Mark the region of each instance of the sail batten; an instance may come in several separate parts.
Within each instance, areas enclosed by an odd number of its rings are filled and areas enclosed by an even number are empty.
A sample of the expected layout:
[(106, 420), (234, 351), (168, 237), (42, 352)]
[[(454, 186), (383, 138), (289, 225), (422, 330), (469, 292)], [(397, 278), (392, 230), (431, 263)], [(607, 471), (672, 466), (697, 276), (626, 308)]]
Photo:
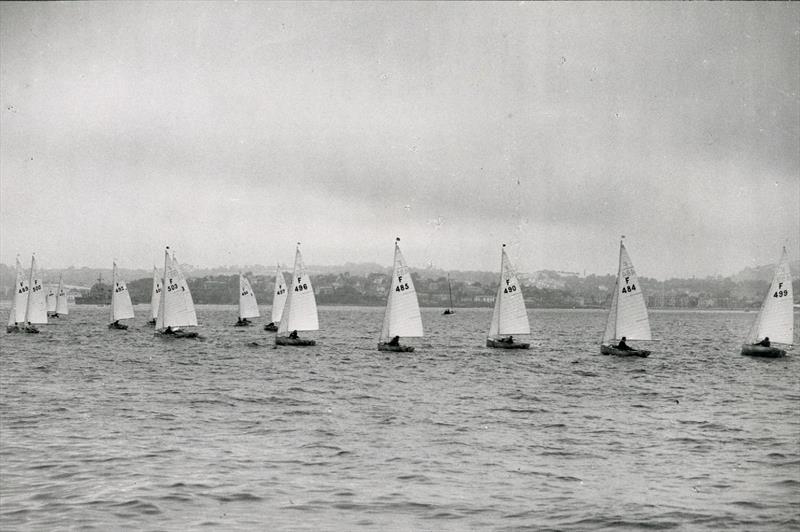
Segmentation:
[(793, 334), (793, 299), (792, 280), (787, 251), (784, 247), (773, 277), (772, 282), (756, 319), (748, 334), (748, 341), (753, 344), (767, 337), (774, 343), (790, 345), (794, 343)]
[(239, 318), (254, 318), (260, 316), (256, 298), (248, 279), (241, 274), (239, 276)]
[(397, 242), (395, 247), (392, 277), (381, 333), (381, 341), (386, 342), (395, 336), (408, 337), (423, 337), (423, 328), (417, 295), (409, 269), (406, 264)]
[(518, 334), (530, 334), (530, 326), (525, 305), (524, 298), (518, 277), (503, 246), (501, 253), (501, 267), (500, 282), (495, 299), (495, 304), (488, 334), (489, 337)]
[(647, 341), (652, 339), (651, 334), (648, 314), (642, 289), (631, 260), (623, 243), (621, 241), (617, 277), (605, 331), (603, 337), (603, 342), (608, 343), (626, 336), (626, 340), (636, 340)]
[(277, 333), (278, 336), (284, 336), (292, 331), (314, 331), (319, 329), (316, 301), (310, 278), (306, 270), (300, 250), (297, 246), (293, 272), (285, 304)]

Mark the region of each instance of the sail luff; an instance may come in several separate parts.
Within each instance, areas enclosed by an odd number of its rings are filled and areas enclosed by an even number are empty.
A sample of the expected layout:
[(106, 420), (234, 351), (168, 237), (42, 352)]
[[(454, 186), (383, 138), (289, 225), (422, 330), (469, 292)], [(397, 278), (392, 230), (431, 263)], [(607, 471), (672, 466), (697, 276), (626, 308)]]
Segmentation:
[(165, 316), (167, 313), (167, 304), (166, 300), (167, 286), (167, 277), (169, 269), (169, 248), (165, 248), (165, 253), (164, 266), (158, 310), (156, 317), (156, 329), (164, 329), (166, 326)]
[(793, 297), (792, 280), (787, 251), (784, 247), (774, 273), (773, 278), (758, 315), (748, 335), (748, 341), (754, 343), (769, 337), (771, 342), (790, 345), (794, 343), (793, 332)]
[(110, 322), (114, 323), (115, 319), (115, 306), (117, 295), (116, 296), (117, 276), (116, 264), (114, 261), (112, 269), (111, 297), (110, 308)]

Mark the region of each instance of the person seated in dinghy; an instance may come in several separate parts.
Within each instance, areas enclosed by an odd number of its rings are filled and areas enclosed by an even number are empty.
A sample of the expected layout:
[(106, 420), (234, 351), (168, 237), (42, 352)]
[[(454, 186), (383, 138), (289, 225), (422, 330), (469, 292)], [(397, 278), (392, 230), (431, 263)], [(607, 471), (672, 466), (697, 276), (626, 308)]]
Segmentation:
[(500, 338), (499, 341), (504, 343), (513, 344), (513, 336), (511, 335), (507, 336), (509, 337)]
[(394, 336), (388, 343), (388, 345), (393, 346), (398, 346), (399, 344), (400, 337), (398, 336)]
[(298, 337), (298, 335), (297, 330), (294, 330), (289, 334), (289, 338), (292, 339), (297, 339)]
[(632, 350), (634, 349), (627, 345), (625, 336), (623, 336), (620, 340), (620, 341), (616, 347), (617, 349), (622, 350), (629, 351), (627, 350)]
[(172, 326), (169, 326), (164, 330), (164, 334), (174, 334), (174, 332), (171, 327)]
[(766, 337), (762, 340), (752, 345), (756, 345), (765, 347), (769, 347), (771, 346), (770, 342), (769, 337)]
[(237, 325), (240, 326), (248, 325), (251, 323), (250, 322), (247, 318), (243, 318), (239, 317), (237, 320)]

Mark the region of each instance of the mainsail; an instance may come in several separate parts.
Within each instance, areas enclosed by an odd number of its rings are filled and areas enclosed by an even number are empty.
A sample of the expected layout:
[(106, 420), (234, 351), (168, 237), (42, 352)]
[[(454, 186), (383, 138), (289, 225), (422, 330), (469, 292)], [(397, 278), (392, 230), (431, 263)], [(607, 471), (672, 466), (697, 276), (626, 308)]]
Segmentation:
[(298, 243), (295, 259), (294, 267), (288, 294), (283, 313), (277, 333), (278, 336), (283, 336), (292, 331), (311, 331), (319, 329), (317, 310), (313, 289), (300, 252)]
[(501, 267), (500, 284), (496, 295), (494, 309), (488, 335), (493, 336), (519, 334), (530, 334), (530, 327), (521, 287), (514, 269), (508, 257), (503, 243), (501, 254)]
[(608, 343), (620, 339), (624, 336), (628, 340), (651, 340), (651, 334), (648, 315), (644, 297), (638, 278), (624, 244), (620, 242), (618, 273), (603, 339), (603, 343)]
[(165, 255), (164, 278), (162, 284), (161, 301), (158, 312), (156, 328), (161, 329), (168, 327), (197, 326), (197, 320), (194, 306), (188, 286), (175, 258), (169, 256), (169, 248), (166, 248)]
[(68, 300), (67, 296), (66, 291), (63, 284), (63, 275), (60, 275), (58, 288), (57, 291), (57, 296), (56, 313), (60, 315), (68, 315)]
[(153, 272), (153, 279), (151, 297), (151, 316), (154, 321), (158, 317), (158, 310), (160, 302), (162, 289), (161, 278), (156, 267), (154, 265)]
[(111, 314), (111, 323), (123, 319), (129, 319), (134, 317), (134, 313), (130, 295), (125, 282), (118, 275), (116, 262), (113, 262), (112, 279)]
[(381, 341), (386, 342), (395, 336), (410, 337), (423, 337), (423, 328), (418, 300), (411, 275), (399, 247), (399, 237), (395, 243), (393, 271), (381, 335)]
[(277, 323), (281, 320), (287, 296), (287, 289), (285, 279), (279, 265), (276, 270), (276, 274), (272, 307), (271, 314), (271, 320), (273, 323)]
[(47, 311), (45, 293), (41, 277), (37, 265), (35, 256), (32, 256), (31, 267), (28, 283), (29, 289), (26, 305), (25, 322), (32, 324), (47, 324)]
[(255, 294), (247, 278), (240, 274), (239, 277), (239, 318), (252, 318), (260, 316)]
[(747, 340), (752, 343), (758, 342), (766, 337), (770, 337), (770, 342), (793, 345), (793, 303), (792, 280), (787, 251), (784, 247), (773, 277), (772, 283), (754, 323), (749, 332)]
[(12, 309), (9, 316), (8, 325), (12, 326), (16, 324), (23, 324), (25, 321), (25, 316), (29, 291), (28, 279), (25, 278), (19, 258), (18, 256), (16, 259), (16, 273), (15, 290)]
[(55, 313), (57, 306), (57, 298), (56, 289), (51, 286), (47, 288), (46, 303), (47, 313)]

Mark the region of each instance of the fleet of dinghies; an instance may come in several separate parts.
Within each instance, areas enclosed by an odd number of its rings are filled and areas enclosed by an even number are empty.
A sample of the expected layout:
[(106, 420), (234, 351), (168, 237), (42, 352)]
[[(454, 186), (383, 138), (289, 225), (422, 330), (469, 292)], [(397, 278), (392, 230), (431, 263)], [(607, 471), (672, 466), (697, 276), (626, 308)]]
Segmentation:
[[(624, 235), (620, 241), (618, 270), (600, 350), (602, 354), (626, 357), (648, 357), (652, 351), (631, 347), (627, 341), (651, 342), (652, 338), (645, 298), (634, 267), (624, 243)], [(317, 340), (300, 337), (298, 333), (319, 330), (316, 300), (310, 278), (304, 263), (298, 241), (290, 280), (288, 286), (279, 265), (276, 270), (270, 323), (264, 325), (265, 330), (276, 332), (275, 344), (283, 346), (315, 346)], [(793, 344), (793, 304), (792, 281), (787, 251), (784, 247), (767, 294), (741, 349), (743, 356), (782, 357)], [(155, 326), (155, 335), (167, 338), (199, 338), (199, 333), (192, 330), (198, 323), (191, 292), (174, 253), (167, 247), (164, 253), (164, 268), (161, 273), (154, 266), (149, 323)], [(399, 246), (400, 238), (396, 238), (390, 286), (378, 346), (378, 351), (412, 352), (415, 347), (399, 343), (402, 338), (418, 338), (424, 335), (419, 303), (411, 274)], [(45, 289), (34, 254), (27, 277), (17, 256), (14, 294), (6, 332), (39, 333), (37, 325), (48, 324), (48, 317), (63, 317), (69, 314), (67, 295), (60, 275), (57, 289)], [(530, 335), (530, 325), (520, 282), (503, 244), (501, 250), (500, 276), (486, 343), (487, 347), (501, 349), (530, 349), (530, 342), (515, 340), (514, 335)], [(113, 266), (109, 329), (125, 330), (129, 327), (120, 321), (135, 318), (127, 283), (119, 276), (115, 260)], [(249, 326), (260, 315), (254, 291), (248, 279), (240, 273), (237, 326)], [(451, 304), (445, 314), (453, 314), (451, 293)]]

